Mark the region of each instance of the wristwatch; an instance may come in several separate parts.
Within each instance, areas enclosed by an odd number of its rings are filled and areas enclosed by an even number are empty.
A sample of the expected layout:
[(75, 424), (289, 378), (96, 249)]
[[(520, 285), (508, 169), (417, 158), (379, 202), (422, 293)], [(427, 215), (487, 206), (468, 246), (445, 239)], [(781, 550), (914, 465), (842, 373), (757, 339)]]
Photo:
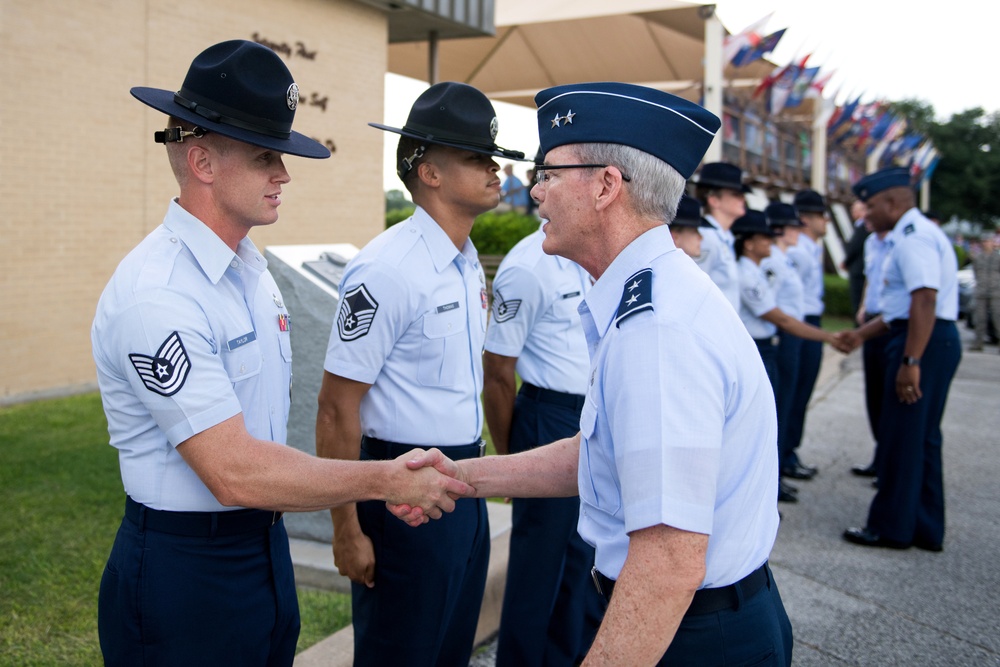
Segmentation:
[(902, 361), (903, 365), (908, 366), (920, 366), (920, 358), (911, 356), (903, 356)]

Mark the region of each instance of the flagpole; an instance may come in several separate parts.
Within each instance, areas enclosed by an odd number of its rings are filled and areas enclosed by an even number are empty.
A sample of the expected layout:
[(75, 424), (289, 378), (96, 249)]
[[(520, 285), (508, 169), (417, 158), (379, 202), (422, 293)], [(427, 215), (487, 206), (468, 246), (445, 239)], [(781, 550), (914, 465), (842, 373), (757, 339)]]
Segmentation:
[[(723, 51), (724, 29), (722, 24), (716, 13), (714, 5), (708, 5), (701, 8), (703, 17), (705, 21), (705, 43), (704, 80), (703, 92), (705, 109), (717, 115), (724, 122), (723, 101)], [(705, 155), (704, 162), (717, 162), (722, 160), (722, 141), (723, 129), (719, 130)]]

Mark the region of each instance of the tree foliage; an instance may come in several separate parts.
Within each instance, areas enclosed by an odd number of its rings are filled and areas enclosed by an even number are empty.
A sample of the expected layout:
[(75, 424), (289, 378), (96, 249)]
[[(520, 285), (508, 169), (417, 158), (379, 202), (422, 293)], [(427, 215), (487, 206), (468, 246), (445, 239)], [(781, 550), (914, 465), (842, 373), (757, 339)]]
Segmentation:
[(906, 117), (910, 128), (929, 137), (940, 154), (941, 159), (931, 179), (931, 205), (948, 220), (952, 215), (993, 229), (1000, 220), (1000, 112), (988, 113), (978, 106), (955, 114), (946, 121), (936, 121), (933, 106), (922, 100), (909, 99), (890, 104), (893, 110)]

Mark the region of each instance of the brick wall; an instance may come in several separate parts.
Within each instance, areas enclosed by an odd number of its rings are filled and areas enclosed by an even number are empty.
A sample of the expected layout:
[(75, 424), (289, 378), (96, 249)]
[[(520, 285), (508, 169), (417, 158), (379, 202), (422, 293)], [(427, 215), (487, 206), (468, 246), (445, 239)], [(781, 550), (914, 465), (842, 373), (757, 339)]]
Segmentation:
[(335, 146), (331, 160), (285, 159), (293, 181), (285, 187), (279, 223), (250, 235), (261, 250), (268, 244), (348, 242), (361, 246), (383, 228), (382, 133), (365, 125), (382, 119), (387, 21), (383, 12), (350, 0), (87, 0), (0, 0), (0, 201), (5, 206), (0, 219), (0, 287), (7, 309), (0, 321), (0, 402), (90, 385), (95, 382), (89, 331), (98, 296), (120, 259), (161, 221), (168, 202), (177, 190), (162, 146), (152, 142), (153, 131), (164, 127), (165, 116), (134, 100), (128, 91), (135, 84), (177, 90), (193, 57), (207, 46), (228, 38), (268, 40), (283, 56), (302, 92), (294, 129)]

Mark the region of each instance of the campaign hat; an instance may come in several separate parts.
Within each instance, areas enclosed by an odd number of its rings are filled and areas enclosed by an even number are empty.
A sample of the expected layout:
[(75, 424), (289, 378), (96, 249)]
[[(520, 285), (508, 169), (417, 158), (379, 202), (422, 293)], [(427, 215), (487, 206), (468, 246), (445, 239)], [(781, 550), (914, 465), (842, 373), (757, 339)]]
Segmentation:
[(910, 187), (911, 181), (909, 170), (903, 167), (889, 167), (864, 176), (852, 188), (853, 193), (864, 202), (868, 201), (871, 197), (887, 189), (898, 187)]
[(801, 227), (804, 225), (799, 218), (796, 208), (792, 205), (780, 202), (772, 202), (763, 210), (768, 223), (772, 228), (777, 227)]
[(686, 179), (692, 174), (708, 149), (720, 126), (718, 117), (697, 104), (662, 91), (638, 85), (614, 82), (593, 82), (557, 86), (540, 91), (535, 97), (540, 141), (545, 154), (562, 145), (593, 143), (609, 143), (629, 146), (654, 156), (670, 165)]
[(505, 149), (496, 145), (498, 123), (496, 114), (491, 102), (481, 91), (467, 84), (455, 82), (441, 82), (431, 86), (420, 95), (412, 106), (405, 124), (401, 129), (372, 122), (367, 124), (373, 127), (416, 139), (426, 144), (440, 145), (518, 161), (532, 161), (525, 158), (523, 152)]
[(701, 226), (703, 221), (701, 203), (696, 199), (684, 194), (678, 204), (676, 217), (670, 222), (670, 228), (679, 227), (686, 227), (697, 228)]
[(747, 209), (746, 213), (735, 220), (730, 230), (735, 236), (751, 236), (757, 234), (774, 237), (776, 234), (768, 222), (764, 212), (753, 209)]
[[(257, 43), (244, 40), (229, 40), (210, 46), (195, 57), (190, 66), (181, 88), (175, 92), (147, 87), (133, 87), (130, 92), (139, 101), (162, 112), (193, 124), (205, 131), (212, 132), (259, 147), (308, 158), (328, 158), (331, 152), (322, 144), (291, 129), (299, 98), (299, 90), (284, 62), (274, 51)], [(156, 142), (182, 141), (183, 137), (175, 127), (155, 134)]]
[(824, 197), (818, 192), (814, 190), (809, 189), (800, 191), (795, 194), (793, 203), (798, 212), (827, 213), (827, 206)]
[(726, 189), (744, 193), (749, 193), (753, 190), (743, 182), (743, 172), (739, 167), (733, 164), (724, 162), (714, 162), (703, 165), (694, 182), (699, 186)]

